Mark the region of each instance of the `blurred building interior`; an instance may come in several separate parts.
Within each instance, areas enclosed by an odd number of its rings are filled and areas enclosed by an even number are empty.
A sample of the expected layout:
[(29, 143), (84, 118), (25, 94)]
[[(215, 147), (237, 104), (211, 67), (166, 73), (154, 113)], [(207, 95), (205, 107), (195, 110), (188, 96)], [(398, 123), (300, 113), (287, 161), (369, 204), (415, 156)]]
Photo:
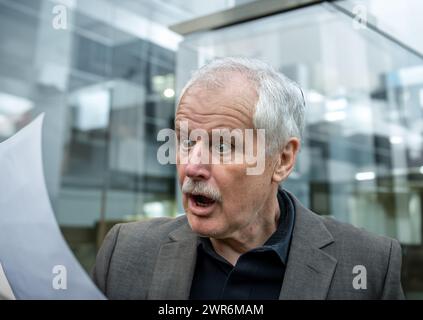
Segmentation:
[[(419, 0), (359, 0), (326, 1), (218, 0), (211, 1), (177, 0), (0, 0), (0, 142), (8, 138), (42, 112), (46, 113), (43, 137), (44, 167), (50, 198), (62, 231), (77, 258), (88, 271), (93, 265), (97, 248), (107, 231), (114, 223), (177, 215), (182, 212), (174, 165), (160, 165), (157, 160), (157, 133), (164, 128), (173, 128), (176, 97), (193, 71), (215, 57), (242, 55), (262, 59), (302, 85), (307, 103), (307, 123), (305, 137), (296, 168), (284, 186), (298, 196), (305, 205), (322, 215), (328, 215), (376, 233), (399, 239), (403, 249), (403, 285), (408, 298), (423, 299), (423, 37), (423, 2)], [(66, 28), (58, 29), (51, 26), (58, 4), (66, 8)]]

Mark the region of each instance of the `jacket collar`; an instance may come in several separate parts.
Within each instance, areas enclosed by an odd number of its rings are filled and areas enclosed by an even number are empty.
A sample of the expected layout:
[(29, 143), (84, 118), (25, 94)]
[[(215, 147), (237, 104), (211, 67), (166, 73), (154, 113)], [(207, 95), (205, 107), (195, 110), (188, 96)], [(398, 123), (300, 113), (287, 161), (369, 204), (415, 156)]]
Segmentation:
[(325, 247), (333, 243), (334, 239), (329, 231), (318, 216), (302, 205), (292, 194), (288, 193), (293, 200), (296, 213), (296, 218), (287, 266), (283, 283), (280, 295), (280, 299), (326, 299), (330, 285), (337, 263), (336, 259), (322, 250)]
[(158, 256), (149, 292), (147, 298), (158, 300), (185, 300), (189, 298), (190, 290), (195, 268), (197, 253), (197, 247), (199, 238), (191, 229), (185, 216), (182, 225), (169, 234), (169, 239), (161, 245)]

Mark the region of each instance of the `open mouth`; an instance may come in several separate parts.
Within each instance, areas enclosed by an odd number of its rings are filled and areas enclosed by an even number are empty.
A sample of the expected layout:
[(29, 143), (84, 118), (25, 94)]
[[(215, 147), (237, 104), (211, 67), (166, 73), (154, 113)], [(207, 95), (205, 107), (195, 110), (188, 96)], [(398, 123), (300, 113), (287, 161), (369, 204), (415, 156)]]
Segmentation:
[(206, 196), (202, 195), (193, 195), (191, 194), (190, 196), (192, 200), (195, 204), (196, 205), (200, 207), (208, 207), (214, 204), (216, 201)]

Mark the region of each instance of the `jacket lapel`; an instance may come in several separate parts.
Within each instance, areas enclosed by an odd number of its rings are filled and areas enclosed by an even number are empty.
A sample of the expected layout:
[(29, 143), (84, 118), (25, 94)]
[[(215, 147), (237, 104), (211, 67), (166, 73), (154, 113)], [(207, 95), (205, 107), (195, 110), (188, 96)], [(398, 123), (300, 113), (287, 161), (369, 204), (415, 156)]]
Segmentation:
[(155, 267), (149, 292), (147, 298), (150, 299), (162, 300), (166, 299), (171, 300), (184, 300), (189, 298), (190, 289), (195, 267), (198, 241), (198, 237), (192, 231), (185, 218), (183, 225), (169, 234), (169, 241), (163, 243), (160, 249)]
[(291, 194), (290, 195), (293, 200), (296, 212), (296, 218), (284, 280), (279, 298), (284, 300), (289, 299), (326, 299), (332, 278), (337, 264), (337, 260), (322, 250), (322, 248), (331, 244), (334, 240), (330, 233), (319, 217), (301, 205), (299, 201)]

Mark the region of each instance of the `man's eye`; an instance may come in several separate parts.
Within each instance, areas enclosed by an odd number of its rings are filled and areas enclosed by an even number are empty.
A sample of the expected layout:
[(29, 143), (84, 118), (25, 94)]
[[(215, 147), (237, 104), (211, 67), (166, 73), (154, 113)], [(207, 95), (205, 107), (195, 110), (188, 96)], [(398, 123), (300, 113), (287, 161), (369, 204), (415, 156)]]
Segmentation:
[(217, 149), (219, 153), (224, 154), (230, 152), (232, 148), (230, 144), (226, 143), (220, 143), (217, 145)]
[(195, 145), (195, 142), (193, 140), (187, 139), (185, 139), (181, 141), (181, 144), (183, 148), (188, 149), (189, 149)]

